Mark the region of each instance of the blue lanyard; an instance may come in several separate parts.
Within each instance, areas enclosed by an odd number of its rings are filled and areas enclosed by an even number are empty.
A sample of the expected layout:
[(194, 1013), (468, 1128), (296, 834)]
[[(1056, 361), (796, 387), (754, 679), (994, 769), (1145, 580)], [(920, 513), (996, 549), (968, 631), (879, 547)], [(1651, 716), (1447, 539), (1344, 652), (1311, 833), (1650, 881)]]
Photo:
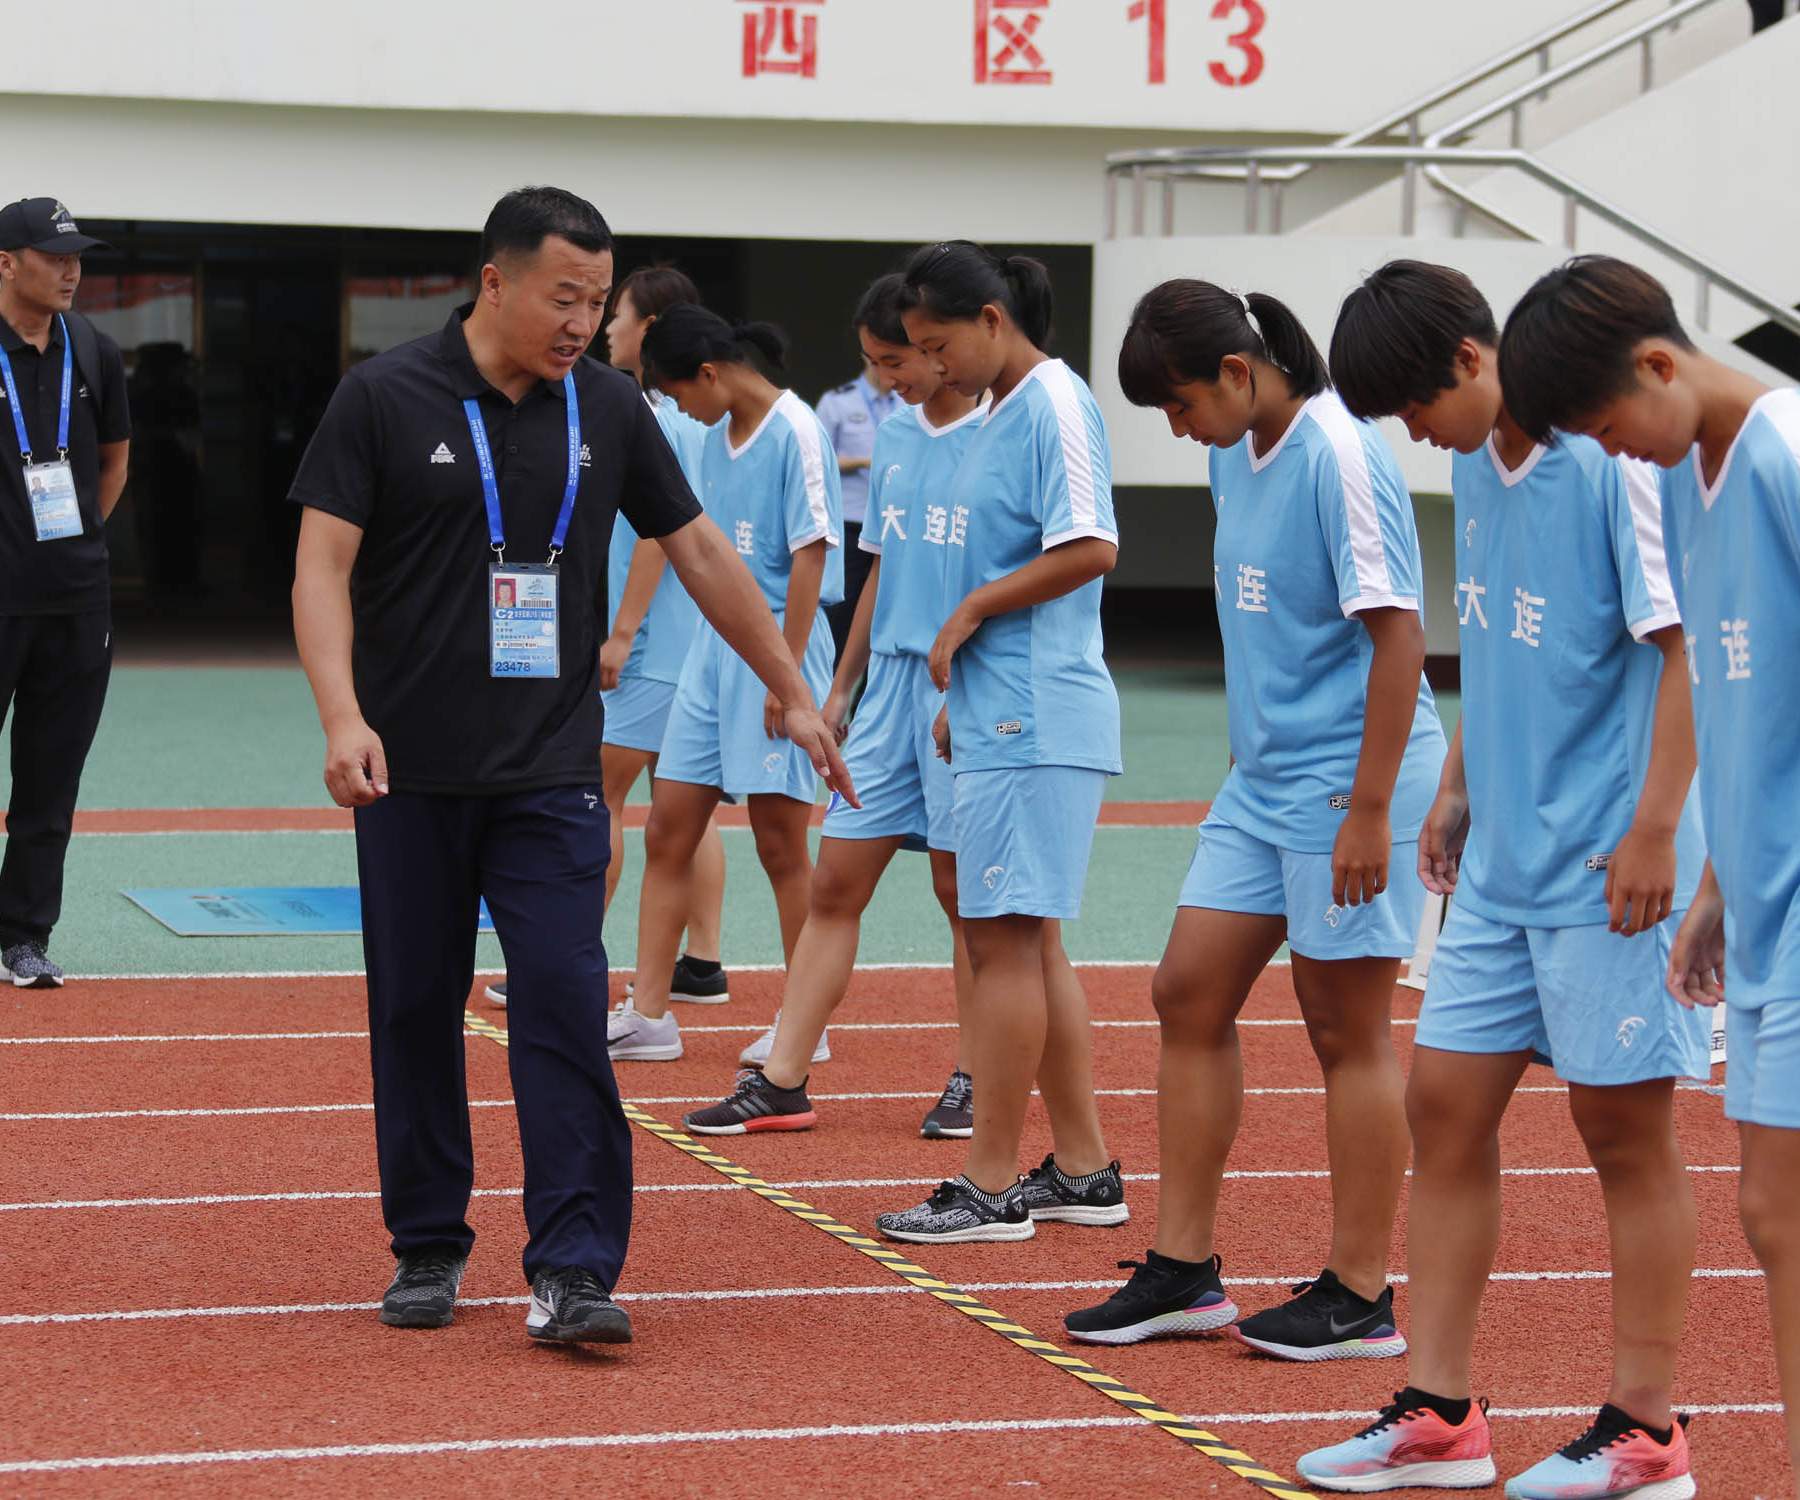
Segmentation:
[[(484, 422), (476, 398), (467, 398), (463, 403), (480, 471), (488, 520), (491, 545), (499, 561), (504, 562), (505, 537), (495, 468)], [(563, 500), (551, 542), (549, 562), (553, 566), (564, 549), (579, 486), (581, 438), (579, 410), (572, 370), (564, 379), (568, 439), (567, 476)]]
[[(64, 347), (57, 446), (59, 459), (67, 459), (71, 404), (72, 374), (72, 349), (66, 323), (59, 313), (58, 320)], [(32, 461), (32, 452), (12, 365), (4, 347), (0, 347), (0, 375), (3, 379), (22, 459), (28, 464)]]

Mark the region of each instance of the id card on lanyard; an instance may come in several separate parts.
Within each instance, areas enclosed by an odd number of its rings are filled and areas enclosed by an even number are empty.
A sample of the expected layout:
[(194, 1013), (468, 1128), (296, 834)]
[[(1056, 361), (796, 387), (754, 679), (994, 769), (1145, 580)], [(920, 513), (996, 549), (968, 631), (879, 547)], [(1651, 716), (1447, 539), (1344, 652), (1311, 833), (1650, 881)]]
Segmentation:
[(60, 393), (60, 410), (56, 445), (58, 456), (54, 462), (35, 462), (11, 361), (4, 348), (0, 346), (0, 373), (12, 415), (37, 540), (43, 542), (83, 535), (84, 528), (68, 453), (73, 365), (71, 341), (65, 320), (57, 315), (63, 342), (63, 363)]
[(490, 677), (554, 679), (560, 676), (559, 558), (565, 546), (579, 484), (580, 418), (572, 370), (564, 379), (568, 440), (567, 476), (562, 504), (551, 540), (548, 562), (540, 566), (508, 564), (505, 558), (505, 538), (495, 465), (477, 400), (465, 399), (464, 407), (478, 463), (495, 561), (488, 568), (487, 610), (489, 615)]

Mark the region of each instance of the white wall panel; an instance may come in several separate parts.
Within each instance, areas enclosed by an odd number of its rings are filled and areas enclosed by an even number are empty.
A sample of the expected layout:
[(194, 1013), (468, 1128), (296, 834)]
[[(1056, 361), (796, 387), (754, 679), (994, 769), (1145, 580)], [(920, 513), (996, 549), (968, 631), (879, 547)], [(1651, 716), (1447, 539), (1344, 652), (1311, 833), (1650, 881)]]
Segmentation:
[[(1012, 0), (1008, 8), (976, 0), (593, 0), (581, 6), (506, 10), (468, 0), (309, 0), (305, 5), (253, 0), (93, 0), (79, 8), (79, 44), (57, 49), (53, 68), (36, 47), (0, 50), (0, 91), (412, 110), (1017, 124), (1253, 131), (1345, 131), (1569, 13), (1570, 0), (1511, 0), (1507, 5), (1417, 4), (1415, 0)], [(746, 76), (745, 27), (773, 19), (772, 47)], [(1163, 82), (1150, 82), (1152, 17), (1164, 21)], [(762, 59), (800, 65), (810, 53), (811, 76), (760, 72)], [(1009, 27), (1029, 34), (1009, 59)], [(1039, 83), (1000, 78), (1023, 71), (1049, 76)], [(784, 12), (792, 12), (794, 50), (787, 50)], [(986, 55), (988, 82), (978, 82), (977, 54)]]

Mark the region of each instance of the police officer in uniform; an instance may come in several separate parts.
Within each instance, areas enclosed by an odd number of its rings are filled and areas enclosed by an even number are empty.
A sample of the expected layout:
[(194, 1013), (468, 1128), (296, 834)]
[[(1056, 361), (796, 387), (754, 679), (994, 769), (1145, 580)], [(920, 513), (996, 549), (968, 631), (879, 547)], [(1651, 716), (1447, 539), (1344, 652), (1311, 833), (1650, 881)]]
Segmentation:
[(826, 609), (838, 657), (842, 654), (855, 613), (857, 602), (870, 571), (871, 555), (858, 546), (867, 508), (871, 460), (877, 428), (905, 405), (895, 393), (889, 375), (864, 358), (862, 373), (855, 379), (824, 394), (815, 409), (832, 442), (840, 466), (845, 537), (842, 551), (845, 575), (844, 600)]
[(124, 363), (118, 346), (72, 309), (84, 252), (104, 245), (80, 229), (63, 203), (45, 196), (0, 207), (0, 388), (7, 414), (0, 418), (0, 724), (12, 712), (12, 783), (4, 858), (0, 862), (0, 980), (28, 989), (60, 986), (65, 976), (46, 951), (61, 909), (65, 860), (82, 771), (100, 719), (111, 667), (110, 583), (105, 524), (125, 486), (130, 430)]
[(509, 969), (509, 1059), (523, 1153), (529, 1336), (556, 1342), (627, 1342), (632, 1326), (611, 1295), (625, 1256), (632, 1206), (631, 1141), (606, 1049), (608, 974), (600, 936), (610, 835), (600, 780), (599, 656), (610, 538), (620, 509), (641, 537), (658, 540), (697, 606), (783, 703), (785, 730), (832, 786), (856, 802), (843, 763), (755, 580), (693, 496), (652, 410), (632, 379), (586, 357), (613, 282), (612, 235), (597, 209), (574, 194), (542, 186), (506, 194), (486, 221), (478, 297), (433, 334), (355, 366), (340, 383), (291, 488), (303, 511), (294, 587), (295, 631), (326, 735), (326, 784), (337, 803), (355, 808), (382, 1207), (398, 1266), (379, 1315), (389, 1325), (430, 1329), (448, 1325), (474, 1234), (466, 1219), (474, 1173), (464, 1071), (463, 1013), (472, 989), (479, 899), (487, 900)]

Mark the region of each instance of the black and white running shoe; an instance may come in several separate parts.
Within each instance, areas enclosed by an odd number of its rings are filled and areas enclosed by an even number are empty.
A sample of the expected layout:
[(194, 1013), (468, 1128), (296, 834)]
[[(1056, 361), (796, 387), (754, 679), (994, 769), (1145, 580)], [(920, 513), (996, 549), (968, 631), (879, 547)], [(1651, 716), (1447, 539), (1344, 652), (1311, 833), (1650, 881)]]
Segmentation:
[(47, 957), (43, 945), (32, 941), (25, 941), (6, 948), (0, 954), (0, 981), (9, 981), (14, 987), (40, 989), (64, 986), (65, 976), (63, 969)]
[(967, 1073), (956, 1069), (951, 1075), (937, 1103), (928, 1111), (921, 1125), (921, 1136), (928, 1139), (945, 1138), (967, 1139), (973, 1136), (972, 1081)]
[(1392, 1288), (1385, 1288), (1377, 1299), (1370, 1302), (1343, 1285), (1328, 1268), (1315, 1280), (1296, 1285), (1290, 1302), (1255, 1314), (1231, 1328), (1231, 1336), (1254, 1348), (1277, 1357), (1304, 1362), (1392, 1357), (1404, 1354), (1408, 1345), (1394, 1322)]
[(1120, 1165), (1116, 1160), (1101, 1170), (1075, 1179), (1064, 1174), (1056, 1164), (1053, 1155), (1049, 1155), (1021, 1181), (1029, 1215), (1037, 1221), (1114, 1227), (1128, 1222), (1131, 1213), (1125, 1199)]
[(719, 1104), (687, 1114), (684, 1118), (684, 1126), (694, 1133), (710, 1135), (731, 1135), (765, 1131), (800, 1131), (812, 1128), (818, 1118), (804, 1091), (804, 1083), (793, 1089), (783, 1089), (771, 1082), (760, 1070), (747, 1068), (739, 1073), (734, 1094)]
[(503, 975), (501, 978), (484, 986), (484, 997), (492, 1003), (502, 1006), (507, 1005), (507, 979)]
[(1230, 1325), (1239, 1312), (1221, 1285), (1219, 1256), (1198, 1264), (1173, 1261), (1150, 1250), (1144, 1262), (1120, 1261), (1119, 1269), (1132, 1269), (1131, 1279), (1102, 1304), (1069, 1314), (1063, 1323), (1071, 1338), (1084, 1342), (1115, 1345), (1130, 1344), (1154, 1338), (1209, 1333)]
[(448, 1248), (407, 1252), (399, 1257), (396, 1273), (384, 1296), (378, 1320), (385, 1325), (402, 1328), (442, 1328), (453, 1322), (455, 1300), (466, 1265), (466, 1257)]
[(551, 1342), (630, 1343), (633, 1337), (629, 1315), (611, 1299), (596, 1277), (583, 1267), (565, 1267), (540, 1273), (534, 1280), (526, 1326), (530, 1338)]
[(926, 1202), (906, 1211), (877, 1215), (876, 1228), (888, 1239), (919, 1243), (938, 1243), (1025, 1240), (1035, 1235), (1035, 1224), (1027, 1210), (1021, 1186), (1015, 1183), (999, 1195), (986, 1193), (961, 1176), (941, 1183)]

